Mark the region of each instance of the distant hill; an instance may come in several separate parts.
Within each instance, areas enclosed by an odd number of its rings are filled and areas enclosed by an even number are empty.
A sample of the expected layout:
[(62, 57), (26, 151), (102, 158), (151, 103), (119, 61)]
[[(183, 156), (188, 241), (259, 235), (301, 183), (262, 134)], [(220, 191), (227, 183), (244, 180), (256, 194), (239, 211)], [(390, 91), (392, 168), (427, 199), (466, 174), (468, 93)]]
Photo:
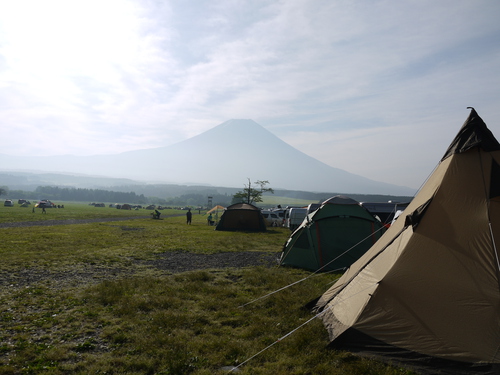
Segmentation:
[(376, 181), (329, 166), (293, 148), (252, 120), (229, 120), (199, 135), (170, 146), (150, 149), (132, 151), (114, 155), (74, 156), (70, 155), (38, 157), (19, 157), (0, 154), (0, 168), (15, 171), (26, 170), (36, 171), (61, 172), (111, 178), (120, 178), (150, 183), (223, 186), (228, 187), (241, 188), (247, 181), (266, 180), (270, 182), (269, 186), (275, 189), (300, 190), (314, 192), (333, 192), (347, 194), (376, 194), (412, 196), (416, 189)]
[[(229, 205), (235, 192), (242, 190), (243, 186), (236, 188), (196, 185), (158, 184), (148, 184), (126, 179), (93, 177), (84, 175), (58, 174), (53, 173), (11, 172), (0, 170), (0, 187), (7, 186), (8, 194), (2, 197), (16, 200), (20, 198), (41, 199), (39, 187), (55, 186), (60, 188), (95, 189), (102, 191), (132, 193), (146, 197), (150, 203), (159, 203), (157, 198), (169, 201), (174, 201), (176, 205), (206, 205), (209, 196), (213, 197), (213, 204)], [(336, 192), (316, 192), (289, 190), (275, 189), (274, 194), (268, 193), (263, 194), (265, 201), (284, 206), (300, 204), (319, 203), (339, 193)], [(413, 196), (380, 195), (372, 194), (349, 194), (350, 197), (360, 202), (410, 202)], [(47, 198), (48, 194), (42, 193), (43, 197)], [(141, 203), (133, 201), (128, 203)], [(58, 197), (52, 199), (63, 199)], [(263, 203), (258, 206), (266, 205)]]

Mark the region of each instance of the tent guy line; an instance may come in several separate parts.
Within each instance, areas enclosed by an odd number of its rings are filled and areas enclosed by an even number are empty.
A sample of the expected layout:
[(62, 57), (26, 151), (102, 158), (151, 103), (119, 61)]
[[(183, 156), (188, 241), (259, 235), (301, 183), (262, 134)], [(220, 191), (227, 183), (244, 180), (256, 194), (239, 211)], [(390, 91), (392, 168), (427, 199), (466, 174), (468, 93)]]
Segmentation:
[[(365, 241), (369, 239), (379, 232), (385, 229), (383, 226), (372, 233), (368, 235), (357, 243), (345, 251), (326, 263), (322, 266), (313, 272), (311, 276), (322, 271), (332, 263), (356, 248), (358, 246), (365, 242)], [(334, 270), (332, 272), (343, 270), (344, 270), (348, 267), (342, 267)], [(292, 250), (290, 248), (287, 253), (284, 254), (283, 258), (285, 258), (287, 254)]]
[(326, 310), (320, 312), (299, 326), (288, 332), (288, 333), (276, 340), (271, 344), (266, 347), (257, 353), (247, 359), (237, 366), (234, 367), (229, 371), (232, 372), (234, 371), (245, 364), (254, 358), (258, 356), (283, 340), (298, 330), (311, 322), (322, 314), (326, 312)]
[[(312, 273), (306, 277), (287, 285), (255, 299), (242, 305), (238, 306), (238, 308), (242, 308), (246, 306), (266, 298), (271, 296), (272, 295), (298, 284), (306, 280), (315, 276), (318, 276), (318, 271)], [(336, 270), (328, 271), (328, 273), (333, 273), (339, 271), (343, 270), (342, 269), (338, 269)], [(337, 280), (332, 281), (333, 282)]]
[[(247, 363), (254, 358), (255, 358), (294, 333), (314, 320), (318, 318), (335, 306), (331, 305), (316, 314), (305, 322), (298, 326), (279, 338), (269, 345), (263, 349), (247, 359), (238, 365), (232, 368), (229, 372), (235, 371), (240, 367)], [(360, 291), (348, 297), (347, 299), (352, 298), (358, 294), (363, 292), (368, 289), (374, 285), (371, 285)], [(338, 304), (345, 302), (345, 299), (335, 302)]]
[[(471, 113), (447, 149), (438, 166), (403, 213), (404, 219), (397, 219), (383, 237), (343, 274), (335, 284), (320, 297), (313, 311), (319, 312), (328, 309), (321, 317), (330, 337), (330, 344), (342, 350), (347, 350), (412, 367), (422, 367), (423, 372), (446, 369), (454, 374), (498, 374), (500, 369), (499, 339), (500, 335), (499, 315), (496, 307), (500, 300), (499, 287), (499, 257), (496, 240), (500, 233), (500, 144), (473, 108)], [(349, 300), (345, 306), (337, 303)], [(364, 293), (355, 293), (364, 288)]]
[[(320, 272), (329, 265), (337, 260), (341, 257), (348, 253), (362, 243), (367, 240), (375, 234), (384, 229), (384, 227), (381, 227), (371, 234), (366, 236), (366, 237), (339, 255), (316, 270), (306, 277), (283, 287), (273, 291), (265, 295), (255, 299), (242, 305), (238, 306), (238, 308), (242, 308), (253, 303), (266, 298), (270, 296), (286, 289), (307, 280), (312, 277), (316, 276)], [(338, 271), (345, 270), (345, 266), (341, 268), (338, 268), (333, 270), (329, 270), (324, 273), (333, 273)], [(335, 282), (336, 280), (331, 281)]]
[[(470, 115), (445, 153), (438, 166), (401, 216), (388, 231), (321, 296), (313, 310), (316, 315), (242, 363), (238, 367), (254, 358), (316, 318), (320, 318), (328, 330), (331, 343), (342, 349), (371, 354), (394, 363), (451, 369), (455, 373), (499, 374), (500, 364), (498, 338), (500, 334), (496, 309), (500, 296), (498, 291), (499, 259), (495, 238), (498, 234), (497, 222), (500, 218), (500, 145), (473, 108)], [(392, 356), (387, 359), (388, 348)]]
[[(283, 247), (280, 265), (285, 265), (299, 267), (311, 271), (323, 271), (341, 268), (347, 268), (373, 245), (382, 235), (386, 229), (383, 223), (370, 212), (366, 206), (348, 196), (337, 195), (322, 202), (319, 208), (309, 213), (290, 237)], [(381, 214), (385, 221), (390, 218)], [(391, 203), (391, 211), (395, 208)]]

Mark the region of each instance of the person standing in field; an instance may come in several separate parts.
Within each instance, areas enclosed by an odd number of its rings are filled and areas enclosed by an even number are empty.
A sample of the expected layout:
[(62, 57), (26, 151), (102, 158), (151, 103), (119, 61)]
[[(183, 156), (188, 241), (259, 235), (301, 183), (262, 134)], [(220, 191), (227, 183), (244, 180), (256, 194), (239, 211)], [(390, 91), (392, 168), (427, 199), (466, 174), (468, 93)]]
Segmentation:
[(186, 213), (187, 223), (189, 225), (191, 225), (192, 215), (191, 209), (188, 209), (188, 212)]

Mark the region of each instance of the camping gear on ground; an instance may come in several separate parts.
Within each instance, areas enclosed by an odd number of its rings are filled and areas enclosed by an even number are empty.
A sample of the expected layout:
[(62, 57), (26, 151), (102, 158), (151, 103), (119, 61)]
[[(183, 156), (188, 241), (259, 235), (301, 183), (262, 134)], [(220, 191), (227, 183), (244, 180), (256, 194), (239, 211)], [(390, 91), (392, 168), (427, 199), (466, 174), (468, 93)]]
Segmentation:
[(260, 209), (253, 205), (245, 203), (239, 203), (228, 206), (225, 210), (222, 215), (219, 222), (214, 230), (229, 231), (266, 231), (266, 225)]
[(385, 230), (381, 222), (371, 214), (355, 200), (344, 196), (335, 196), (323, 202), (320, 207), (308, 215), (297, 229), (293, 232), (283, 248), (279, 265), (288, 265), (315, 271), (326, 271), (339, 270), (348, 267), (369, 249), (382, 235)]
[(211, 209), (208, 211), (207, 210), (207, 214), (221, 211), (221, 212), (225, 210), (225, 207), (224, 207), (220, 205), (217, 205), (215, 206)]
[[(442, 373), (474, 373), (475, 369), (489, 371), (484, 373), (500, 373), (500, 269), (498, 249), (500, 242), (500, 145), (473, 108), (468, 118), (430, 177), (409, 205), (377, 243), (355, 263), (348, 270), (317, 302), (316, 310), (326, 326), (333, 346), (364, 354), (374, 354), (392, 361), (414, 360), (413, 366), (424, 361), (445, 368)], [(428, 366), (422, 373), (431, 373)]]
[(219, 221), (219, 213), (222, 214), (225, 209), (226, 208), (220, 205), (217, 205), (205, 213), (209, 215), (214, 213), (215, 219), (211, 225), (217, 225)]

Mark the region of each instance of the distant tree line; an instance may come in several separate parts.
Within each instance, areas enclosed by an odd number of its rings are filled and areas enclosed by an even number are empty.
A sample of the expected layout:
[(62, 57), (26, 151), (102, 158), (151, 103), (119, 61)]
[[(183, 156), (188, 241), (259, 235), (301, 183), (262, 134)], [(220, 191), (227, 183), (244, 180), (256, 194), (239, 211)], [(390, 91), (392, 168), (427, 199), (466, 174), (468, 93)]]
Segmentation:
[[(156, 185), (133, 185), (113, 186), (112, 190), (69, 187), (45, 186), (26, 186), (27, 190), (21, 190), (23, 185), (15, 185), (19, 190), (10, 189), (5, 183), (0, 186), (0, 194), (3, 199), (17, 199), (21, 198), (34, 199), (44, 199), (70, 201), (122, 203), (155, 204), (178, 207), (179, 206), (204, 207), (208, 206), (208, 197), (211, 197), (212, 206), (218, 205), (227, 206), (240, 200), (233, 200), (234, 196), (242, 192), (241, 189), (233, 188), (160, 184)], [(275, 196), (301, 199), (316, 203), (320, 203), (339, 193), (324, 193), (275, 189), (274, 192)], [(411, 201), (413, 197), (369, 194), (342, 194), (361, 202), (385, 202), (390, 201), (407, 202)], [(262, 196), (273, 195), (272, 191), (263, 191)]]
[(38, 186), (34, 192), (35, 196), (41, 199), (68, 201), (99, 202), (122, 202), (144, 204), (148, 203), (147, 198), (143, 195), (138, 195), (133, 192), (119, 192), (97, 189), (74, 188), (51, 186)]
[[(208, 195), (202, 194), (191, 193), (169, 198), (147, 197), (143, 194), (138, 194), (134, 192), (127, 192), (113, 191), (101, 189), (94, 189), (67, 187), (47, 186), (38, 186), (34, 191), (16, 190), (10, 190), (6, 187), (1, 187), (0, 190), (1, 195), (7, 195), (12, 199), (28, 198), (31, 199), (44, 199), (64, 201), (95, 202), (150, 204), (156, 204), (179, 207), (180, 206), (194, 206), (206, 207), (208, 202)], [(232, 196), (225, 194), (211, 194), (213, 205), (220, 205), (227, 206), (231, 201)]]
[(146, 185), (138, 185), (116, 186), (112, 188), (117, 191), (134, 191), (143, 194), (148, 197), (152, 203), (158, 202), (158, 204), (172, 206), (180, 206), (184, 205), (191, 206), (200, 206), (205, 207), (208, 203), (208, 197), (212, 197), (212, 204), (227, 206), (231, 203), (232, 198), (237, 189), (233, 188), (210, 187), (181, 185), (161, 184), (156, 185), (152, 184)]

